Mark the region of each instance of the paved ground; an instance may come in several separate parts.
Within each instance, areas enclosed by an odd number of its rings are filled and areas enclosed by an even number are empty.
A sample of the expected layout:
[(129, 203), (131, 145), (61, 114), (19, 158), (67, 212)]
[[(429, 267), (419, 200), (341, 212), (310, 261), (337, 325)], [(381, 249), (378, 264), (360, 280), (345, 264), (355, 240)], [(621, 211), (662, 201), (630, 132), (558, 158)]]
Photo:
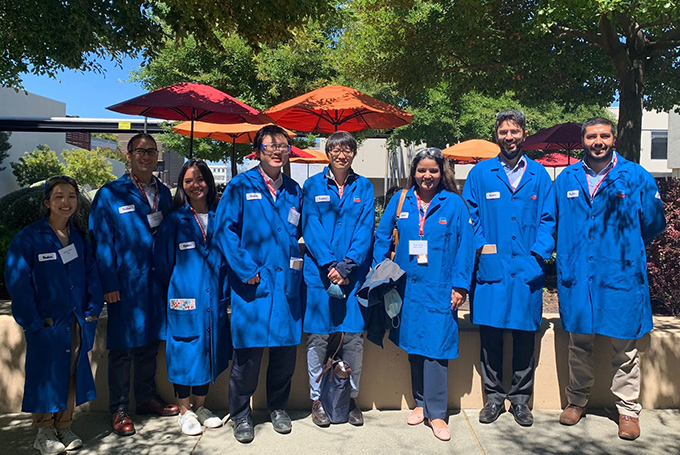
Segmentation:
[[(478, 410), (461, 410), (450, 416), (449, 425), (452, 431), (452, 441), (444, 443), (436, 440), (427, 426), (409, 427), (406, 423), (408, 411), (374, 411), (365, 412), (365, 426), (357, 428), (345, 424), (323, 429), (318, 428), (312, 423), (308, 413), (292, 411), (293, 431), (290, 435), (276, 435), (265, 413), (255, 413), (256, 437), (251, 444), (241, 445), (232, 437), (232, 426), (229, 421), (224, 428), (207, 430), (199, 437), (186, 437), (180, 433), (176, 417), (162, 418), (133, 417), (137, 428), (137, 434), (123, 439), (111, 433), (108, 413), (81, 413), (77, 415), (72, 428), (84, 440), (85, 448), (73, 453), (78, 455), (111, 454), (172, 455), (183, 454), (320, 454), (337, 453), (350, 455), (371, 454), (486, 454), (490, 455), (529, 454), (597, 454), (638, 455), (680, 454), (680, 410), (644, 410), (642, 417), (642, 437), (636, 441), (623, 441), (618, 438), (614, 411), (595, 411), (574, 427), (564, 427), (557, 422), (559, 411), (535, 411), (535, 425), (528, 429), (517, 425), (509, 413), (503, 414), (495, 424), (483, 425), (477, 421)], [(36, 431), (30, 426), (30, 414), (5, 414), (0, 416), (0, 454), (38, 454), (32, 447)]]

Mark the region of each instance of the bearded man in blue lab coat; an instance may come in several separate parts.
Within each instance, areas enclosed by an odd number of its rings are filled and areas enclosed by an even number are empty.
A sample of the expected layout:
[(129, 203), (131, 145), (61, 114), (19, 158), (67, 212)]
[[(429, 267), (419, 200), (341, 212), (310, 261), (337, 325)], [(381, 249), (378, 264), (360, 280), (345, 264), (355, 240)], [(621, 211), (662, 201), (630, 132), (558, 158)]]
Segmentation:
[(302, 191), (296, 182), (281, 172), (290, 154), (290, 139), (283, 128), (270, 124), (256, 133), (253, 145), (260, 161), (260, 165), (233, 178), (228, 185), (216, 212), (216, 228), (214, 239), (229, 263), (229, 281), (231, 288), (231, 330), (234, 349), (229, 388), (229, 402), (230, 416), (234, 423), (234, 436), (239, 442), (246, 443), (254, 439), (254, 429), (251, 415), (250, 400), (256, 389), (264, 349), (269, 347), (269, 363), (267, 373), (267, 404), (275, 431), (283, 434), (291, 432), (291, 420), (286, 411), (296, 360), (296, 347), (301, 342), (302, 326), (302, 310), (300, 297), (302, 278), (302, 258), (299, 246)]
[[(521, 111), (511, 110), (497, 114), (494, 134), (502, 152), (497, 157), (481, 162), (472, 169), (465, 184), (463, 195), (468, 204), (474, 229), (478, 261), (471, 291), (471, 310), (472, 322), (480, 326), (482, 380), (487, 402), (479, 415), (480, 423), (493, 423), (505, 409), (505, 398), (511, 402), (510, 411), (519, 425), (532, 426), (533, 417), (528, 404), (533, 392), (535, 361), (534, 355), (536, 334), (542, 320), (542, 291), (544, 280), (543, 261), (551, 256), (554, 246), (554, 201), (550, 176), (542, 165), (523, 155), (522, 145), (526, 137), (525, 116)], [(503, 387), (503, 333), (505, 329), (511, 330), (513, 338), (512, 382), (509, 392)]]
[(132, 362), (135, 366), (134, 392), (137, 414), (153, 414), (163, 416), (170, 416), (179, 414), (178, 406), (166, 403), (156, 392), (155, 376), (157, 352), (165, 318), (154, 312), (153, 291), (153, 238), (164, 215), (169, 212), (171, 204), (170, 191), (153, 174), (158, 158), (157, 143), (151, 135), (141, 133), (132, 137), (128, 143), (127, 159), (130, 164), (130, 171), (118, 179), (103, 186), (97, 193), (90, 212), (90, 232), (108, 311), (107, 344), (109, 351), (108, 363), (109, 409), (113, 416), (113, 431), (122, 437), (136, 433), (128, 412)]
[(619, 414), (619, 437), (632, 441), (640, 436), (639, 415), (640, 371), (636, 340), (652, 329), (651, 303), (648, 284), (645, 246), (665, 229), (663, 206), (654, 177), (638, 164), (626, 160), (614, 150), (615, 126), (609, 119), (593, 118), (582, 125), (582, 139), (585, 152), (584, 160), (567, 167), (555, 181), (556, 210), (558, 225), (557, 249), (558, 293), (563, 326), (570, 333), (569, 352), (570, 381), (566, 391), (568, 404), (559, 417), (563, 425), (575, 425), (583, 415), (594, 380), (593, 347), (595, 333), (608, 338), (614, 350), (612, 365), (614, 372), (611, 389), (617, 399), (616, 404)]

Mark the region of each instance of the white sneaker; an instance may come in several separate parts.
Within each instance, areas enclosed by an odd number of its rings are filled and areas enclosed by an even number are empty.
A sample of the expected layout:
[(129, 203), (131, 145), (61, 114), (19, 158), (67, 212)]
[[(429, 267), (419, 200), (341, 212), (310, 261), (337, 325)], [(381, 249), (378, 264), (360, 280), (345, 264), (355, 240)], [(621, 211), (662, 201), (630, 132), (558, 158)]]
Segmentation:
[(202, 426), (198, 420), (197, 415), (193, 412), (189, 410), (183, 414), (180, 414), (178, 421), (180, 427), (183, 434), (191, 436), (201, 435), (202, 431)]
[(217, 428), (223, 426), (222, 420), (205, 407), (201, 406), (196, 410), (196, 414), (199, 422), (207, 428)]
[(54, 427), (47, 427), (37, 434), (33, 447), (41, 452), (42, 455), (57, 455), (65, 452), (66, 448), (63, 443), (59, 440)]
[(74, 450), (82, 447), (83, 445), (82, 439), (75, 434), (69, 427), (64, 429), (56, 429), (57, 436), (64, 446), (67, 451)]

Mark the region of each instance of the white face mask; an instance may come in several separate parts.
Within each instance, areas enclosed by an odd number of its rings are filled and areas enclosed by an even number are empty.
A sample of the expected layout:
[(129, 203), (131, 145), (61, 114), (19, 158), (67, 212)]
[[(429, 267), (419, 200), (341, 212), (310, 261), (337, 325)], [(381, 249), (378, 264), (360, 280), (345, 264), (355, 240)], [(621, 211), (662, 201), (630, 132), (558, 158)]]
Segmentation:
[(385, 308), (386, 312), (390, 318), (395, 318), (399, 313), (401, 309), (403, 301), (401, 297), (395, 288), (392, 288), (384, 297)]

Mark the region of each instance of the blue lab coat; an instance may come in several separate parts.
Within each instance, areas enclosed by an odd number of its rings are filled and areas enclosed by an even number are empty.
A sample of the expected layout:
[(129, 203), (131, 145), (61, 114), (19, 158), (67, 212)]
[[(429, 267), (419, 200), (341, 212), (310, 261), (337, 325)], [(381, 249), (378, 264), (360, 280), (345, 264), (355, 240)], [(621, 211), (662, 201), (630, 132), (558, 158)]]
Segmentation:
[(617, 163), (602, 182), (592, 201), (582, 161), (571, 165), (558, 176), (555, 183), (558, 227), (557, 246), (557, 279), (561, 319), (565, 329), (570, 332), (584, 334), (599, 334), (622, 339), (637, 339), (652, 329), (651, 305), (647, 277), (647, 266), (645, 246), (664, 230), (666, 224), (663, 207), (656, 183), (652, 176), (638, 164), (626, 160), (617, 154)]
[(209, 210), (207, 235), (205, 243), (189, 204), (172, 212), (163, 221), (156, 236), (154, 248), (154, 261), (159, 293), (157, 303), (160, 307), (158, 312), (167, 314), (166, 347), (166, 358), (169, 381), (175, 384), (198, 386), (214, 382), (218, 375), (227, 368), (231, 353), (231, 339), (227, 314), (228, 286), (226, 262), (218, 248), (213, 245), (213, 233), (215, 229), (215, 208)]
[(471, 296), (472, 323), (500, 328), (536, 331), (540, 326), (542, 318), (542, 294), (544, 282), (543, 265), (530, 253), (535, 253), (544, 259), (550, 258), (554, 248), (554, 201), (550, 176), (542, 165), (528, 158), (524, 174), (514, 193), (499, 157), (479, 162), (470, 172), (466, 181), (463, 194), (469, 208), (475, 235), (475, 247), (478, 251), (485, 244), (496, 245), (497, 254), (479, 254)]
[[(294, 346), (300, 343), (302, 330), (302, 317), (301, 296), (302, 270), (291, 269), (291, 258), (301, 258), (298, 242), (300, 235), (300, 222), (292, 213), (301, 214), (302, 191), (297, 183), (285, 175), (274, 202), (264, 179), (256, 167), (239, 175), (230, 181), (218, 206), (215, 219), (216, 225), (214, 240), (229, 263), (229, 281), (231, 288), (231, 334), (234, 348)], [(244, 283), (259, 273), (261, 282), (255, 286)]]
[[(375, 215), (373, 186), (368, 179), (351, 172), (347, 178), (342, 198), (339, 197), (338, 187), (326, 174), (330, 171), (326, 167), (323, 172), (308, 179), (305, 183), (303, 191), (304, 198), (302, 218), (304, 239), (307, 252), (304, 265), (304, 278), (306, 286), (306, 302), (303, 328), (305, 333), (326, 334), (338, 332), (363, 333), (365, 323), (361, 308), (356, 298), (356, 293), (362, 285), (372, 260), (370, 253), (372, 246)], [(326, 290), (330, 284), (327, 265), (333, 262), (341, 263), (346, 257), (358, 265), (349, 276), (350, 284), (341, 286), (347, 298), (343, 299), (330, 298)]]
[(428, 264), (418, 264), (416, 255), (409, 255), (409, 241), (419, 240), (419, 220), (416, 196), (412, 187), (405, 196), (400, 219), (396, 220), (396, 212), (401, 192), (394, 195), (387, 206), (377, 229), (374, 247), (374, 264), (378, 263), (388, 257), (392, 236), (392, 230), (396, 222), (399, 235), (399, 240), (394, 261), (406, 272), (406, 285), (401, 312), (398, 317), (400, 326), (390, 330), (390, 340), (409, 353), (436, 359), (452, 359), (458, 357), (458, 334), (457, 313), (451, 309), (451, 293), (453, 287), (469, 290), (474, 261), (473, 234), (468, 211), (461, 197), (443, 189), (435, 195), (426, 214), (423, 239), (428, 242)]
[[(126, 173), (116, 180), (105, 185), (97, 192), (90, 213), (90, 235), (102, 282), (104, 293), (119, 291), (121, 300), (107, 305), (108, 311), (107, 346), (110, 350), (140, 347), (159, 339), (164, 331), (165, 317), (155, 312), (156, 307), (153, 303), (152, 267), (153, 261), (153, 237), (157, 229), (150, 227), (147, 216), (153, 211), (146, 198)], [(160, 197), (158, 208), (165, 215), (169, 212), (171, 204), (171, 193), (157, 178), (156, 180)]]
[[(94, 344), (97, 321), (85, 322), (88, 314), (98, 318), (104, 303), (100, 280), (88, 243), (74, 226), (70, 225), (70, 244), (75, 246), (77, 257), (65, 264), (58, 252), (63, 246), (45, 217), (16, 234), (11, 243), (7, 254), (5, 276), (6, 285), (12, 299), (12, 313), (15, 319), (24, 330), (26, 339), (25, 382), (22, 412), (48, 413), (66, 410), (71, 366), (72, 326), (74, 317), (81, 328), (81, 346), (76, 369), (76, 405), (92, 400), (97, 396), (88, 355)], [(55, 324), (50, 327), (45, 327), (45, 318), (51, 318)]]

